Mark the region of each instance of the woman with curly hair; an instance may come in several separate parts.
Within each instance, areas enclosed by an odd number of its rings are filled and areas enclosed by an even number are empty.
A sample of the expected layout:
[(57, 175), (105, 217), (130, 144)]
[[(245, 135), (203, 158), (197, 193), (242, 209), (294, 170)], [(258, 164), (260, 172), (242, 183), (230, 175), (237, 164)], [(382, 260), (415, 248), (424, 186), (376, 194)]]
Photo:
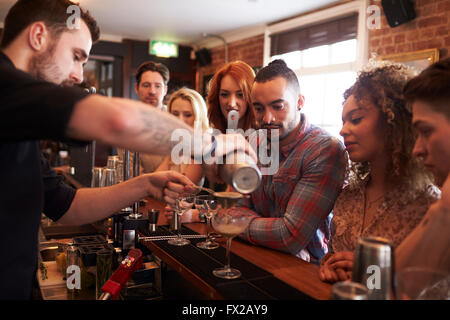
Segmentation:
[(208, 113), (208, 117), (212, 127), (225, 133), (228, 126), (228, 113), (232, 110), (238, 111), (239, 115), (238, 129), (242, 129), (245, 131), (250, 128), (254, 128), (255, 117), (253, 109), (250, 104), (250, 92), (255, 76), (253, 69), (247, 63), (238, 60), (226, 64), (217, 71), (211, 80), (207, 97)]
[(344, 92), (345, 101), (342, 114), (343, 126), (340, 132), (343, 138), (351, 162), (348, 183), (335, 202), (331, 227), (331, 241), (328, 245), (330, 250), (321, 261), (320, 276), (321, 280), (331, 282), (350, 280), (353, 263), (353, 253), (356, 248), (357, 241), (359, 237), (377, 236), (389, 239), (396, 247), (418, 225), (430, 205), (439, 198), (439, 190), (431, 183), (431, 178), (420, 162), (412, 154), (415, 138), (415, 134), (411, 124), (412, 114), (406, 103), (402, 93), (406, 83), (415, 73), (407, 67), (386, 62), (379, 62), (360, 73), (354, 85)]

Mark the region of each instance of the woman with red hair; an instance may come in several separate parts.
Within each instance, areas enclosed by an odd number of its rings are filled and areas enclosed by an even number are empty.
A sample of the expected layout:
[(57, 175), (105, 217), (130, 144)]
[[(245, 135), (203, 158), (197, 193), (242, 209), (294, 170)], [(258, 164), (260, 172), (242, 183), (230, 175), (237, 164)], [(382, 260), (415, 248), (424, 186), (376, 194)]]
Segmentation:
[(245, 130), (255, 127), (255, 118), (253, 109), (250, 103), (250, 92), (255, 76), (253, 69), (246, 63), (242, 61), (234, 61), (226, 64), (217, 71), (211, 80), (209, 86), (209, 90), (207, 98), (208, 112), (208, 116), (210, 123), (213, 128), (225, 133), (228, 126), (228, 113), (233, 110), (238, 111), (239, 117), (238, 128)]

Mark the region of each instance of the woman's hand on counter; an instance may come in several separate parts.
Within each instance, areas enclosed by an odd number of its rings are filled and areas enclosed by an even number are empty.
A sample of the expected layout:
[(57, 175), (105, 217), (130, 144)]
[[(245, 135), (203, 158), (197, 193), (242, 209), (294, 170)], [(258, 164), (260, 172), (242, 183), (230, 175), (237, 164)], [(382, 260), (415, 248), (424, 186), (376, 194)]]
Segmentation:
[(344, 281), (351, 280), (353, 264), (354, 257), (354, 253), (349, 251), (341, 251), (333, 254), (321, 264), (319, 272), (319, 277), (322, 281), (327, 282), (334, 283), (340, 281)]

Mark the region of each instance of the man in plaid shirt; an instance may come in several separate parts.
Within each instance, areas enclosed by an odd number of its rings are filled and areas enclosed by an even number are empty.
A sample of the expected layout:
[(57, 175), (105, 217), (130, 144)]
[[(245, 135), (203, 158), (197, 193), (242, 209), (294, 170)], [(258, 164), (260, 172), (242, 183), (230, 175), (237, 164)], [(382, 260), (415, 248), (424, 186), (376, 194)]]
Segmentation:
[(327, 251), (327, 245), (330, 238), (329, 226), (332, 216), (331, 212), (335, 201), (342, 188), (345, 176), (347, 160), (345, 149), (341, 142), (322, 129), (309, 123), (304, 114), (299, 113), (304, 103), (304, 98), (300, 93), (299, 83), (296, 74), (281, 60), (276, 60), (258, 72), (251, 93), (252, 101), (259, 129), (267, 129), (269, 142), (271, 129), (278, 129), (279, 145), (279, 167), (274, 175), (263, 175), (261, 186), (249, 198), (241, 201), (235, 208), (229, 209), (229, 214), (245, 214), (253, 217), (246, 232), (240, 236), (254, 244), (291, 253), (306, 261), (317, 263)]

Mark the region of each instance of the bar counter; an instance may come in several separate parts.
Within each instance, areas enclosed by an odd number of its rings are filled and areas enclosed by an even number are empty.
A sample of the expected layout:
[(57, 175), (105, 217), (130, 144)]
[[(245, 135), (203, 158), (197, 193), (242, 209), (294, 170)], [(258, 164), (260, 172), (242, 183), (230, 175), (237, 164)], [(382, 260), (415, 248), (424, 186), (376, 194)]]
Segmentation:
[[(319, 266), (304, 261), (292, 255), (271, 249), (253, 245), (234, 237), (231, 247), (231, 252), (270, 274), (275, 278), (281, 281), (311, 298), (323, 300), (330, 298), (331, 290), (331, 285), (323, 282), (319, 279)], [(165, 246), (170, 250), (163, 249), (157, 242), (140, 240), (140, 243), (150, 249), (153, 253), (183, 276), (187, 280), (193, 284), (205, 294), (209, 299), (222, 299), (224, 298), (215, 287), (200, 277), (192, 270), (177, 259), (171, 252), (170, 247)], [(183, 223), (183, 225), (199, 234), (206, 234), (206, 223)], [(153, 199), (149, 199), (148, 208), (163, 210), (165, 204)], [(158, 221), (158, 225), (167, 225), (167, 221), (161, 212)], [(226, 242), (225, 238), (216, 239), (224, 248)], [(203, 251), (208, 255), (211, 250), (197, 249)], [(231, 257), (231, 267), (235, 266)], [(270, 288), (266, 288), (265, 291), (270, 292)]]
[[(243, 275), (240, 279), (228, 280), (216, 278), (212, 273), (212, 268), (224, 266), (226, 238), (215, 239), (223, 248), (208, 250), (196, 248), (195, 243), (205, 239), (191, 239), (191, 245), (179, 247), (167, 244), (167, 240), (149, 241), (139, 240), (139, 244), (146, 247), (163, 262), (172, 268), (185, 280), (199, 291), (205, 299), (227, 300), (252, 299), (274, 299), (281, 300), (288, 299), (301, 300), (314, 299), (325, 300), (330, 298), (331, 290), (331, 285), (323, 282), (319, 279), (319, 267), (286, 253), (250, 244), (236, 237), (232, 240), (231, 251), (231, 266), (240, 270)], [(95, 299), (95, 292), (74, 295), (67, 292), (65, 282), (61, 281), (49, 286), (38, 277), (43, 299), (58, 300), (88, 300)], [(157, 209), (161, 210), (158, 221), (158, 229), (169, 231), (167, 221), (163, 213), (165, 203), (147, 197), (147, 205), (139, 209), (145, 216), (148, 209)], [(202, 235), (206, 234), (206, 223), (183, 223), (183, 232)], [(58, 241), (71, 240), (72, 235)], [(140, 237), (152, 235), (139, 232)], [(59, 279), (55, 271), (55, 279)], [(195, 264), (200, 260), (200, 265)], [(41, 233), (41, 239), (45, 239)], [(212, 264), (205, 267), (208, 263)]]

